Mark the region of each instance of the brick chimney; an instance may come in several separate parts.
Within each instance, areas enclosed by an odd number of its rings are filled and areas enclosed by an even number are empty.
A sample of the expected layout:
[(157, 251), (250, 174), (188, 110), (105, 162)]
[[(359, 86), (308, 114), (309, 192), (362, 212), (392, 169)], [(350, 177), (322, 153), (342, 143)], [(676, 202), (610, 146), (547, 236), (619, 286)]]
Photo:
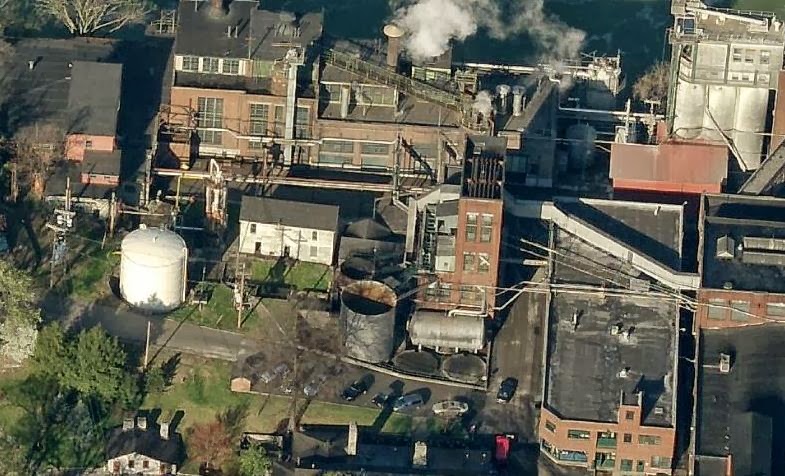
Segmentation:
[(169, 422), (161, 422), (160, 425), (160, 436), (162, 440), (168, 440), (169, 438), (170, 424)]
[(125, 417), (123, 420), (122, 430), (125, 431), (129, 431), (134, 429), (134, 418), (132, 417)]

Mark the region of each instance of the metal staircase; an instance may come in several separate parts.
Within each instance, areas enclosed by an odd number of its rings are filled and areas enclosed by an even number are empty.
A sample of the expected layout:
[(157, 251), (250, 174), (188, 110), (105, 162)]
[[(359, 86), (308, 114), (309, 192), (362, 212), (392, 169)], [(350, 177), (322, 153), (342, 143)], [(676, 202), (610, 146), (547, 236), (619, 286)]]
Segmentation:
[(436, 250), (437, 232), (435, 206), (432, 204), (428, 204), (424, 210), (424, 220), (423, 224), (424, 228), (423, 238), (421, 252), (421, 267), (428, 270), (433, 270)]
[(360, 75), (375, 82), (395, 87), (400, 91), (424, 101), (435, 103), (462, 113), (469, 111), (472, 102), (471, 98), (435, 87), (426, 83), (415, 80), (364, 60), (352, 55), (332, 49), (328, 49), (323, 52), (324, 62), (346, 71)]

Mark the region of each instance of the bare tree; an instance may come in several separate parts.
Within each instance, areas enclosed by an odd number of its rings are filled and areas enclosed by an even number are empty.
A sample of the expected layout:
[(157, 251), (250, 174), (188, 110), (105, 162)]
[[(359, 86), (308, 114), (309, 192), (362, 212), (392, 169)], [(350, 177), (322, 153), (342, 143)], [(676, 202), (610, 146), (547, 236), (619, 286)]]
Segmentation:
[(22, 181), (23, 185), (27, 186), (34, 194), (39, 196), (43, 193), (44, 183), (48, 171), (55, 161), (63, 155), (65, 146), (65, 132), (61, 127), (51, 124), (34, 124), (20, 128), (14, 135), (15, 150), (14, 161), (17, 167), (17, 172)]
[(142, 21), (149, 11), (143, 0), (37, 0), (43, 11), (63, 23), (72, 34), (79, 36), (88, 36), (103, 30), (114, 32), (128, 24)]
[(668, 64), (664, 62), (660, 62), (651, 67), (646, 73), (637, 80), (633, 87), (633, 93), (635, 98), (643, 102), (655, 102), (659, 104), (656, 110), (663, 110), (667, 100), (670, 69)]

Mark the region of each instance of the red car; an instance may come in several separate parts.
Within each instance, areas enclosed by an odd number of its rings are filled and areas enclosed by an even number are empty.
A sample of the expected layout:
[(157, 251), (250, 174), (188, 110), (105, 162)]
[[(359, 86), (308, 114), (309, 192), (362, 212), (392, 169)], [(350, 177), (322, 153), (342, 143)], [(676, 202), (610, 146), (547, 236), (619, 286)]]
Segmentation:
[(506, 465), (509, 455), (512, 439), (509, 435), (496, 435), (495, 440), (495, 459), (498, 465), (502, 466)]

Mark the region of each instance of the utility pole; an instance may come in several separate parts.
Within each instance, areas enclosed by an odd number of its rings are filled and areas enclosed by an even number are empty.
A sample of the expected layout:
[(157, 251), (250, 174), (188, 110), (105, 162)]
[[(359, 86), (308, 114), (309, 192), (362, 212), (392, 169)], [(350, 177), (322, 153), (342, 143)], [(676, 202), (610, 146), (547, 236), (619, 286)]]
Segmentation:
[(115, 223), (117, 212), (117, 208), (116, 193), (113, 191), (111, 195), (110, 204), (110, 208), (109, 213), (110, 211), (109, 222), (109, 236), (112, 237), (114, 233), (115, 227)]
[(11, 172), (10, 181), (10, 201), (14, 203), (17, 201), (19, 192), (18, 179), (18, 165), (14, 160), (10, 165), (10, 174)]
[(144, 369), (146, 370), (148, 366), (149, 356), (150, 337), (151, 331), (151, 323), (148, 319), (147, 324), (146, 341), (144, 357)]
[(239, 281), (236, 280), (235, 287), (235, 301), (237, 308), (238, 312), (237, 319), (237, 328), (240, 329), (242, 325), (242, 316), (245, 305), (244, 293), (245, 291), (244, 287), (245, 285), (245, 263), (242, 263), (240, 273)]
[(49, 223), (45, 226), (55, 231), (56, 235), (53, 241), (52, 255), (50, 261), (50, 290), (54, 285), (54, 273), (56, 265), (62, 261), (63, 273), (63, 278), (67, 270), (67, 235), (72, 227), (75, 214), (71, 209), (71, 190), (70, 178), (66, 179), (65, 202), (63, 208), (59, 207), (54, 210), (55, 224)]

